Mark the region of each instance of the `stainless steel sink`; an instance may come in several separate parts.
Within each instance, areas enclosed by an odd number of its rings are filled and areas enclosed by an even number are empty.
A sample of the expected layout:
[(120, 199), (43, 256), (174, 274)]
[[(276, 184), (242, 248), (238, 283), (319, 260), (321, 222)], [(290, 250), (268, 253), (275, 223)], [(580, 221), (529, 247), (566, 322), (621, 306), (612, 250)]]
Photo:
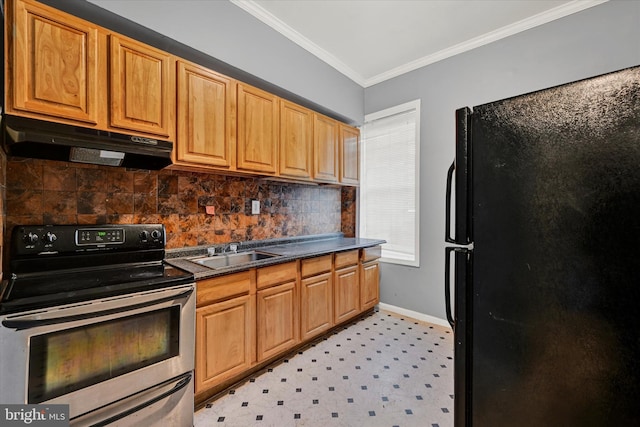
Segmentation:
[(258, 251), (246, 251), (248, 252), (233, 253), (191, 258), (190, 261), (194, 262), (213, 269), (235, 266), (260, 260), (278, 257), (279, 255)]

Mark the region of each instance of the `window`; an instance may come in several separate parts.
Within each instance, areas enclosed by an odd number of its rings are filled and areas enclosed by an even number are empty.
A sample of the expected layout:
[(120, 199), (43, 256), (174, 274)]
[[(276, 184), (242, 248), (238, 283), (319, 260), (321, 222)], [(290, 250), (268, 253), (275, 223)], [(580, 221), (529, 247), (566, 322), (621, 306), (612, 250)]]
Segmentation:
[(419, 208), (418, 198), (419, 168), (419, 135), (420, 101), (416, 100), (405, 104), (367, 115), (362, 129), (360, 201), (359, 232), (362, 237), (381, 238), (388, 242), (382, 246), (382, 261), (415, 266), (419, 266)]

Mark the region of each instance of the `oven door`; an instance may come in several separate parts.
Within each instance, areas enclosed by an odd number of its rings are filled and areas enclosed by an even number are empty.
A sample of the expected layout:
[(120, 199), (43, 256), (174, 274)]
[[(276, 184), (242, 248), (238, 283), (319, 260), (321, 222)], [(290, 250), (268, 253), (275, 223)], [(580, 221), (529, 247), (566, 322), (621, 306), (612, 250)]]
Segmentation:
[(131, 416), (135, 411), (178, 393), (190, 395), (189, 414), (193, 413), (193, 388), (191, 377), (194, 365), (195, 283), (32, 311), (12, 314), (0, 317), (0, 376), (2, 383), (0, 390), (0, 402), (30, 404), (68, 404), (72, 424), (91, 425), (122, 416)]

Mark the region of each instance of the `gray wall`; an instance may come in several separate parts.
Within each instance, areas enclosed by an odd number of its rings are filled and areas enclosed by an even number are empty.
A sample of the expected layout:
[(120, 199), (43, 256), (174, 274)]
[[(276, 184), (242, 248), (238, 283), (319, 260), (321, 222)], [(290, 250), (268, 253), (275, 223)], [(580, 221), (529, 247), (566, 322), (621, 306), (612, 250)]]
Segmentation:
[(444, 216), (446, 172), (454, 157), (455, 133), (454, 113), (457, 108), (476, 105), (640, 64), (640, 0), (609, 2), (428, 66), (365, 89), (365, 114), (377, 111), (415, 99), (421, 98), (421, 176), (420, 180), (421, 244), (420, 268), (415, 268), (386, 264), (382, 265), (381, 296), (382, 302), (444, 319)]
[(202, 52), (273, 84), (334, 112), (353, 123), (360, 124), (363, 119), (363, 88), (336, 70), (240, 8), (227, 1), (177, 0), (150, 1), (145, 0), (89, 0), (89, 2)]

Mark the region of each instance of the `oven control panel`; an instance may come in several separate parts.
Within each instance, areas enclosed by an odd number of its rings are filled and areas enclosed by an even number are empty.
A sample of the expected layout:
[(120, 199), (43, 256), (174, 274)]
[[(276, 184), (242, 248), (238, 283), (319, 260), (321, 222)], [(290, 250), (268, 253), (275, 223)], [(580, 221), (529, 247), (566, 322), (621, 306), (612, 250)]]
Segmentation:
[(164, 249), (166, 239), (164, 226), (160, 224), (120, 224), (116, 225), (90, 225), (86, 226), (74, 225), (44, 225), (40, 226), (26, 225), (14, 227), (11, 238), (12, 256), (37, 255), (84, 252), (93, 251), (133, 251), (149, 249)]
[(124, 240), (125, 234), (124, 230), (120, 228), (105, 229), (101, 228), (89, 228), (87, 229), (79, 229), (76, 233), (76, 244), (81, 246), (86, 245), (92, 245), (103, 244), (107, 245), (122, 244), (126, 241)]

